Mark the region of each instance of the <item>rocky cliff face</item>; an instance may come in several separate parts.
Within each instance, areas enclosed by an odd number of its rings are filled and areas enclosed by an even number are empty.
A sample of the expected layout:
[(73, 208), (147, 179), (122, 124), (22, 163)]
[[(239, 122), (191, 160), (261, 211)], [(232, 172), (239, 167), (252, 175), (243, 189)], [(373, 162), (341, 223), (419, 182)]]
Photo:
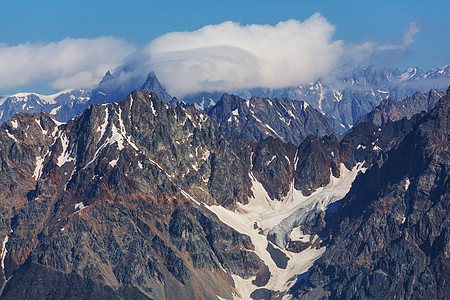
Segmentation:
[(331, 134), (334, 132), (328, 119), (316, 110), (303, 101), (290, 100), (286, 98), (267, 99), (253, 97), (248, 101), (237, 96), (224, 94), (216, 105), (206, 109), (205, 112), (212, 118), (217, 121), (220, 130), (228, 136), (232, 136), (241, 137), (250, 141), (260, 142), (268, 137), (278, 138), (285, 142), (289, 142), (298, 145), (304, 140), (307, 135), (312, 134), (316, 135), (320, 137)]
[(383, 101), (369, 113), (361, 117), (358, 122), (368, 122), (379, 126), (384, 123), (389, 122), (397, 121), (405, 117), (409, 119), (415, 114), (419, 113), (422, 111), (430, 111), (435, 105), (446, 93), (436, 90), (431, 90), (427, 93), (423, 93), (417, 92), (413, 95), (400, 101), (397, 101), (393, 99), (387, 99)]
[(146, 82), (144, 83), (140, 89), (140, 90), (150, 92), (148, 93), (153, 92), (157, 95), (159, 99), (167, 103), (172, 102), (173, 98), (172, 96), (168, 94), (159, 81), (156, 76), (154, 72), (153, 71), (148, 74), (148, 76)]
[(449, 276), (449, 245), (450, 237), (448, 231), (450, 219), (448, 215), (449, 197), (449, 119), (450, 93), (446, 94), (429, 114), (415, 117), (410, 130), (404, 136), (399, 143), (384, 155), (384, 159), (371, 167), (365, 174), (358, 177), (347, 196), (343, 199), (341, 208), (334, 214), (323, 215), (313, 221), (308, 229), (320, 233), (326, 242), (327, 250), (310, 272), (309, 281), (297, 295), (303, 299), (321, 298), (334, 299), (364, 298), (379, 299), (403, 298), (408, 299), (446, 299), (450, 295)]

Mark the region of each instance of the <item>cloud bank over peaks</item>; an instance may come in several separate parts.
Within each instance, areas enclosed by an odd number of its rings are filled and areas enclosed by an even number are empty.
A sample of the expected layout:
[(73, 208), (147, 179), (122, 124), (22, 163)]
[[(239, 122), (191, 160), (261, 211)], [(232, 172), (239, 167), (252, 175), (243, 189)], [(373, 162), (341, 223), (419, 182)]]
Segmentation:
[(12, 46), (0, 43), (0, 90), (19, 88), (38, 83), (60, 90), (74, 88), (95, 88), (108, 69), (113, 72), (114, 80), (108, 83), (116, 90), (126, 94), (132, 90), (141, 88), (149, 72), (154, 71), (162, 84), (171, 95), (181, 98), (187, 95), (199, 92), (232, 92), (237, 90), (261, 87), (268, 88), (281, 88), (294, 86), (328, 77), (341, 70), (338, 66), (352, 66), (380, 61), (384, 62), (398, 59), (407, 54), (409, 46), (414, 43), (421, 26), (416, 22), (411, 22), (401, 41), (397, 44), (370, 41), (359, 44), (353, 44), (334, 39), (335, 26), (331, 24), (319, 12), (304, 21), (290, 20), (273, 25), (260, 25), (256, 24), (244, 25), (230, 21), (215, 25), (208, 25), (192, 32), (176, 32), (168, 33), (139, 48), (123, 39), (111, 37), (101, 37), (89, 39), (66, 39), (55, 42), (26, 43)]
[(336, 28), (318, 13), (303, 21), (291, 20), (273, 25), (242, 25), (232, 22), (226, 22), (216, 25), (209, 25), (193, 32), (175, 32), (166, 34), (154, 40), (128, 58), (118, 75), (124, 80), (138, 77), (143, 70), (154, 70), (160, 80), (165, 86), (168, 92), (179, 97), (200, 91), (223, 91), (257, 87), (281, 88), (315, 80), (329, 72), (337, 63), (344, 51), (344, 42), (331, 39)]
[(35, 81), (48, 82), (51, 87), (58, 89), (81, 87), (94, 87), (100, 80), (107, 70), (115, 68), (122, 63), (124, 58), (137, 49), (134, 45), (122, 39), (106, 36), (90, 39), (72, 39), (68, 38), (60, 41), (47, 43), (41, 42), (20, 44), (11, 46), (0, 43), (0, 89), (4, 89), (23, 86)]

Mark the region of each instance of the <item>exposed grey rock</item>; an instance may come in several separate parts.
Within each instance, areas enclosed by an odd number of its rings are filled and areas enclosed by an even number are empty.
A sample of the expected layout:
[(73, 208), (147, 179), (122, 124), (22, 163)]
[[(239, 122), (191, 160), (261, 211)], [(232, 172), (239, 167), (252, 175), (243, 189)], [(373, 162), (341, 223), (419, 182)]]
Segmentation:
[(167, 103), (171, 102), (173, 97), (168, 94), (159, 81), (156, 76), (154, 72), (153, 71), (148, 74), (148, 76), (146, 82), (144, 83), (140, 89), (140, 90), (149, 92), (153, 92), (157, 95), (159, 99)]

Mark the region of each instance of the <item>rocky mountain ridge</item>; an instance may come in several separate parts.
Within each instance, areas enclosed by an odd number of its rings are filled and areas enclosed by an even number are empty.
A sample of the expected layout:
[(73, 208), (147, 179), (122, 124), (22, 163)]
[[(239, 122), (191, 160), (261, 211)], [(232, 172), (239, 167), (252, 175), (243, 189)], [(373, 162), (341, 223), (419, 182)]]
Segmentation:
[[(258, 257), (245, 249), (253, 247), (248, 238), (220, 224), (211, 213), (197, 206), (189, 193), (197, 191), (190, 181), (206, 186), (205, 182), (197, 177), (208, 171), (201, 164), (212, 159), (201, 147), (207, 135), (209, 143), (215, 142), (220, 133), (210, 126), (211, 121), (182, 108), (175, 109), (158, 100), (155, 94), (135, 92), (119, 104), (93, 106), (79, 117), (64, 124), (58, 124), (48, 115), (20, 115), (4, 124), (1, 132), (2, 180), (2, 204), (6, 209), (2, 224), (5, 237), (2, 265), (6, 283), (1, 296), (7, 298), (22, 298), (25, 291), (33, 291), (37, 297), (54, 297), (169, 298), (211, 297), (218, 293), (231, 298), (231, 277), (223, 271), (224, 267), (243, 276), (255, 275), (263, 265)], [(53, 281), (59, 290), (35, 280), (29, 280), (30, 273)], [(231, 205), (237, 199), (225, 197), (217, 200)], [(234, 186), (238, 197), (245, 187)], [(242, 260), (246, 261), (247, 271), (235, 267), (243, 264)], [(190, 143), (197, 144), (194, 153)], [(164, 155), (167, 151), (178, 158)], [(169, 148), (166, 139), (173, 139)], [(194, 171), (196, 165), (201, 173)]]
[[(352, 128), (362, 115), (367, 114), (384, 100), (391, 98), (399, 100), (409, 97), (418, 91), (423, 92), (433, 89), (443, 90), (449, 85), (450, 68), (448, 65), (441, 68), (431, 69), (425, 72), (415, 66), (404, 71), (394, 68), (378, 68), (373, 66), (350, 68), (345, 65), (334, 73), (315, 82), (281, 89), (257, 88), (248, 90), (226, 91), (248, 100), (255, 96), (261, 98), (287, 98), (306, 102), (329, 118), (334, 130), (342, 134)], [(92, 104), (97, 104), (117, 102), (124, 98), (134, 89), (153, 91), (164, 101), (168, 103), (175, 103), (179, 100), (168, 94), (153, 72), (149, 72), (146, 80), (134, 78), (127, 81), (122, 78), (120, 69), (113, 75), (108, 70), (98, 87), (74, 102), (67, 100), (57, 106), (38, 105), (33, 101), (23, 109), (16, 105), (0, 106), (0, 115), (3, 110), (2, 122), (8, 119), (16, 112), (34, 112), (55, 110), (57, 120), (64, 122), (81, 113)], [(185, 96), (182, 100), (198, 109), (203, 110), (216, 104), (223, 95), (223, 92), (200, 92), (194, 95)]]
[(449, 135), (450, 89), (431, 112), (420, 117), (416, 116), (411, 129), (398, 144), (389, 151), (381, 164), (375, 165), (357, 179), (349, 192), (343, 200), (341, 208), (334, 214), (323, 215), (311, 223), (309, 230), (320, 232), (321, 236), (326, 237), (327, 250), (310, 272), (309, 280), (297, 295), (302, 299), (323, 298), (327, 299), (370, 298), (446, 299), (450, 294), (448, 279), (450, 275), (449, 260), (449, 223), (448, 208), (450, 203), (449, 190)]
[(322, 137), (334, 133), (329, 120), (316, 110), (303, 101), (290, 100), (286, 98), (266, 99), (253, 97), (248, 101), (237, 96), (224, 94), (217, 104), (205, 110), (205, 113), (217, 122), (220, 130), (228, 136), (232, 136), (241, 137), (250, 141), (260, 142), (269, 136), (280, 139), (285, 142), (289, 142), (298, 145), (305, 139), (307, 135), (312, 134)]
[[(367, 114), (383, 100), (390, 98), (398, 100), (409, 97), (418, 91), (425, 92), (431, 89), (445, 90), (449, 84), (450, 72), (450, 65), (440, 68), (432, 69), (426, 72), (416, 67), (411, 67), (404, 71), (394, 68), (380, 68), (373, 66), (350, 68), (343, 66), (333, 74), (313, 82), (297, 86), (279, 89), (261, 88), (228, 92), (248, 100), (253, 96), (264, 98), (286, 98), (303, 101), (309, 104), (329, 118), (334, 129), (341, 134), (352, 128), (362, 115)], [(199, 103), (204, 99), (210, 98), (213, 102), (217, 102), (221, 96), (216, 93), (205, 94), (201, 92), (201, 96), (195, 95), (186, 96), (183, 100), (189, 103)]]
[(434, 108), (435, 104), (446, 94), (438, 90), (431, 90), (426, 93), (415, 92), (412, 96), (399, 101), (392, 99), (387, 99), (382, 101), (379, 106), (375, 107), (371, 112), (361, 117), (358, 122), (368, 122), (379, 126), (384, 123), (389, 122), (397, 121), (405, 117), (410, 118), (415, 114), (419, 113), (422, 111), (428, 111)]
[(2, 258), (2, 298), (23, 298), (26, 291), (34, 293), (39, 298), (54, 297), (170, 299), (251, 297), (255, 299), (288, 296), (299, 291), (300, 279), (326, 251), (320, 242), (327, 237), (313, 225), (324, 224), (322, 212), (345, 196), (360, 172), (375, 169), (390, 160), (388, 154), (398, 148), (416, 127), (415, 123), (429, 115), (418, 115), (378, 126), (366, 123), (358, 124), (339, 141), (335, 136), (316, 137), (309, 134), (298, 147), (270, 137), (258, 143), (224, 136), (206, 113), (180, 105), (174, 107), (163, 102), (153, 93), (134, 91), (119, 103), (93, 105), (81, 115), (63, 124), (54, 121), (49, 114), (20, 114), (0, 127), (0, 196), (2, 208), (0, 237), (3, 241)]

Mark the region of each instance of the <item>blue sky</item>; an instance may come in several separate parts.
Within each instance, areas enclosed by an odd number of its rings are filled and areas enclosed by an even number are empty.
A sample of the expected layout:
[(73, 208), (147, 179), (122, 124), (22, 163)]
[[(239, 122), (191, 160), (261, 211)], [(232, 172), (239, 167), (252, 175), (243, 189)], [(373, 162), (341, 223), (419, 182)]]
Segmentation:
[[(372, 63), (397, 67), (418, 66), (424, 69), (450, 64), (450, 19), (448, 15), (450, 8), (450, 1), (349, 1), (252, 1), (145, 1), (141, 0), (119, 1), (28, 1), (21, 0), (2, 1), (0, 5), (0, 64), (1, 73), (15, 68), (27, 72), (28, 64), (8, 65), (10, 58), (2, 64), (2, 48), (18, 54), (23, 53), (15, 46), (28, 43), (30, 50), (37, 45), (51, 45), (69, 39), (84, 39), (88, 48), (99, 48), (99, 42), (88, 41), (103, 37), (110, 37), (116, 40), (101, 41), (103, 49), (108, 48), (107, 53), (117, 50), (117, 55), (105, 58), (88, 77), (82, 77), (81, 73), (87, 74), (85, 68), (76, 74), (65, 74), (60, 70), (53, 70), (39, 78), (39, 72), (35, 70), (29, 71), (35, 75), (14, 85), (14, 76), (8, 85), (0, 86), (0, 94), (10, 93), (28, 88), (43, 91), (61, 89), (70, 82), (82, 82), (88, 78), (95, 80), (104, 68), (120, 63), (121, 57), (125, 57), (157, 38), (174, 31), (194, 31), (211, 24), (220, 24), (226, 21), (238, 22), (243, 26), (251, 24), (268, 24), (273, 26), (282, 21), (293, 19), (302, 22), (319, 12), (329, 24), (336, 27), (329, 42), (341, 40), (347, 45), (359, 45), (371, 42), (380, 45), (403, 45), (401, 51), (386, 52), (366, 58), (362, 63)], [(410, 43), (405, 44), (405, 33), (415, 28), (415, 32)], [(62, 76), (68, 80), (56, 80), (51, 76)], [(66, 43), (56, 45), (63, 49), (68, 46)], [(73, 65), (63, 66), (67, 68)], [(0, 75), (0, 81), (4, 78)]]

